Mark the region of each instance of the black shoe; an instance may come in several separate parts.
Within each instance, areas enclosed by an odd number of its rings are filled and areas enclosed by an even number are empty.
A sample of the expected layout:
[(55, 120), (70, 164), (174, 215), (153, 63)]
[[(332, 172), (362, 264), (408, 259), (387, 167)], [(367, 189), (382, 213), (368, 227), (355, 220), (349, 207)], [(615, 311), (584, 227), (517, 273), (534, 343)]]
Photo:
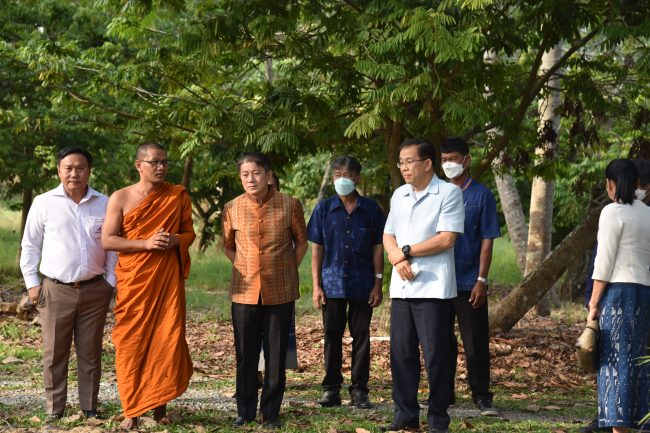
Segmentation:
[(587, 426), (583, 427), (579, 430), (582, 433), (589, 433), (608, 432), (612, 432), (612, 428), (610, 427), (599, 427), (598, 424), (598, 420), (596, 416)]
[(276, 419), (268, 419), (263, 422), (262, 426), (268, 429), (280, 429), (282, 426), (282, 424), (278, 418), (274, 418)]
[(350, 393), (351, 399), (351, 405), (361, 409), (371, 409), (373, 406), (369, 400), (368, 394), (360, 390), (354, 390)]
[(341, 402), (340, 391), (324, 391), (320, 399), (317, 401), (321, 406), (326, 407), (340, 406)]
[(395, 431), (406, 430), (415, 430), (419, 429), (419, 421), (416, 420), (408, 423), (399, 423), (393, 422), (389, 425), (384, 427), (380, 427), (381, 432)]
[(499, 416), (499, 411), (495, 408), (493, 406), (491, 401), (489, 400), (479, 400), (476, 404), (477, 407), (480, 411), (481, 415), (486, 416)]
[(91, 418), (102, 419), (102, 417), (98, 414), (97, 410), (82, 410), (83, 416), (86, 418)]
[(248, 420), (242, 417), (238, 417), (231, 422), (231, 427), (240, 427), (254, 420), (250, 419), (252, 420)]

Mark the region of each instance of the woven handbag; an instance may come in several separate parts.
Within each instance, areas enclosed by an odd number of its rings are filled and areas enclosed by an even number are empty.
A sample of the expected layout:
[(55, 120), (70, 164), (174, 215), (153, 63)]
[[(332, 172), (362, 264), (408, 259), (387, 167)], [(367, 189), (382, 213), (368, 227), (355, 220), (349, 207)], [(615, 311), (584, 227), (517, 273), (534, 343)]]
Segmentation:
[(599, 324), (598, 320), (588, 320), (585, 329), (579, 337), (576, 343), (576, 355), (579, 367), (585, 371), (591, 373), (596, 371), (598, 366), (598, 350), (599, 328)]

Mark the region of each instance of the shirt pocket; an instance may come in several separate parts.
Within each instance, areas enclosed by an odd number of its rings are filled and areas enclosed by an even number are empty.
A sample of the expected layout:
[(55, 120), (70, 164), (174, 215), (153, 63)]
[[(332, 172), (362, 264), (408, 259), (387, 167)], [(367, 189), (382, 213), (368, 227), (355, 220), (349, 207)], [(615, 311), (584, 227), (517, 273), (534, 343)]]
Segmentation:
[(365, 257), (372, 257), (372, 232), (364, 227), (358, 227), (357, 229), (352, 231), (353, 251), (358, 255)]
[(481, 207), (473, 205), (465, 205), (465, 227), (473, 231), (478, 230), (479, 226), (481, 211)]
[(103, 217), (89, 216), (87, 223), (87, 230), (90, 237), (94, 239), (101, 239), (101, 234), (102, 228), (105, 218)]

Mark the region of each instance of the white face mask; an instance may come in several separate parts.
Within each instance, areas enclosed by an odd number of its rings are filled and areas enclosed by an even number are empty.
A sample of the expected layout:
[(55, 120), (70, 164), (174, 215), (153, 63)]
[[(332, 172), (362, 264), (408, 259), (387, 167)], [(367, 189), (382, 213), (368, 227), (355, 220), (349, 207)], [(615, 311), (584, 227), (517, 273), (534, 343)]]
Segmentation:
[(646, 190), (644, 189), (636, 189), (635, 191), (637, 199), (638, 199), (642, 201), (646, 198)]
[(353, 180), (344, 177), (340, 177), (334, 181), (334, 186), (336, 191), (338, 195), (345, 196), (351, 194), (355, 189), (355, 184)]
[(464, 169), (463, 164), (465, 160), (465, 156), (460, 164), (458, 163), (449, 161), (442, 164), (442, 168), (447, 178), (451, 179), (455, 178), (459, 176), (463, 173)]

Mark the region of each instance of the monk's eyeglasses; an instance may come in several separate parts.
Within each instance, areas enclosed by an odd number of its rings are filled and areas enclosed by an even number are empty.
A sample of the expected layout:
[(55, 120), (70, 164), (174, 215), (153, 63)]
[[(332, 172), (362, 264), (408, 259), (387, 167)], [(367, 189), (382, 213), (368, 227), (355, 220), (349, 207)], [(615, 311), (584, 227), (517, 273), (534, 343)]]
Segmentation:
[(148, 160), (150, 161), (144, 160), (138, 160), (141, 162), (147, 163), (151, 165), (153, 167), (167, 167), (169, 164), (169, 160), (165, 159), (166, 160)]

